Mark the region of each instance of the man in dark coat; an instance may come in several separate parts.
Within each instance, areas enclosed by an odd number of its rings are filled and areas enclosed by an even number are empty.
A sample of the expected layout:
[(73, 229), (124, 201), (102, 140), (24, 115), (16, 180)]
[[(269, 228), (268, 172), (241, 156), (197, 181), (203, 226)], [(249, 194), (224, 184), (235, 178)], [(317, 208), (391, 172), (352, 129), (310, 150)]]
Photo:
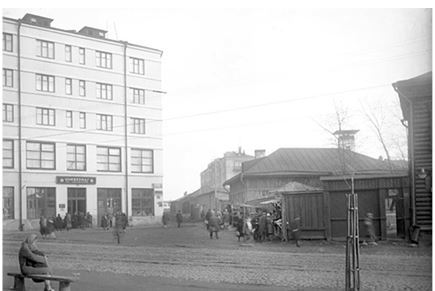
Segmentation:
[(207, 224), (207, 230), (209, 230), (209, 221), (212, 215), (212, 213), (211, 209), (208, 209), (208, 210), (205, 216), (205, 220)]
[(182, 220), (183, 222), (183, 217), (180, 210), (179, 210), (177, 214), (176, 215), (177, 227), (180, 228), (181, 226)]
[(263, 212), (259, 219), (258, 232), (258, 238), (260, 242), (264, 241), (266, 236), (267, 228), (267, 221), (266, 214), (267, 213)]
[(220, 229), (220, 219), (213, 213), (210, 218), (208, 226), (209, 224), (210, 239), (214, 238), (213, 237), (213, 233), (215, 233), (215, 236), (217, 240), (218, 238), (218, 233)]

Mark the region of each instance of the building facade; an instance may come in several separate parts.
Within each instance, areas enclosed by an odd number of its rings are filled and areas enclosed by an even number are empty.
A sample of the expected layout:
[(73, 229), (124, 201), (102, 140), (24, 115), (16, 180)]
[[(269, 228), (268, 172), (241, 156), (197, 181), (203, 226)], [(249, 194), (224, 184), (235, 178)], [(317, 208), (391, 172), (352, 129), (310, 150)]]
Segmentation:
[(432, 71), (407, 80), (398, 81), (392, 85), (398, 94), (401, 106), (403, 117), (403, 122), (408, 131), (408, 143), (409, 173), (411, 198), (412, 220), (412, 225), (418, 225), (422, 231), (432, 232), (432, 129)]
[(47, 217), (59, 214), (63, 217), (67, 213), (90, 213), (97, 224), (104, 213), (125, 212), (133, 224), (160, 220), (163, 210), (162, 170), (161, 63), (162, 51), (147, 47), (109, 39), (105, 37), (106, 31), (85, 26), (79, 32), (51, 27), (52, 19), (27, 13), (22, 19), (3, 18), (3, 220), (12, 223), (21, 223), (26, 227), (43, 215)]
[(207, 168), (200, 173), (201, 181), (201, 193), (205, 193), (215, 191), (225, 192), (223, 184), (225, 181), (240, 173), (242, 167), (242, 163), (249, 160), (251, 160), (255, 157), (245, 154), (240, 147), (237, 152), (232, 151), (230, 152), (226, 152), (223, 157), (215, 159), (215, 160), (208, 164)]

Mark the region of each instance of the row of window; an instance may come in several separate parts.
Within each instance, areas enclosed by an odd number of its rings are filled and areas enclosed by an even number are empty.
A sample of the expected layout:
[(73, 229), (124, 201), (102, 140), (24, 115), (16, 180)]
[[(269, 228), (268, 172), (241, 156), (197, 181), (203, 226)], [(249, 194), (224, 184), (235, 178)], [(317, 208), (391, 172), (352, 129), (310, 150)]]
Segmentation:
[[(56, 126), (56, 116), (55, 109), (48, 108), (36, 107), (36, 125), (52, 126)], [(113, 131), (113, 116), (105, 114), (96, 114), (96, 129), (104, 131)], [(130, 124), (131, 129), (130, 133), (137, 134), (145, 134), (145, 118), (133, 118), (132, 116)], [(3, 122), (14, 122), (14, 105), (3, 103)], [(66, 111), (66, 127), (70, 128), (74, 127), (74, 111)], [(86, 112), (79, 112), (79, 125), (78, 123), (80, 129), (86, 129)]]
[[(56, 188), (52, 187), (26, 187), (26, 191), (27, 219), (36, 219), (41, 216), (48, 217), (52, 217), (56, 216)], [(154, 189), (148, 188), (134, 188), (132, 191), (132, 212), (133, 216), (143, 216), (154, 215), (154, 197), (155, 193)], [(3, 189), (3, 219), (14, 219), (14, 187), (4, 186)], [(98, 202), (104, 202), (100, 204), (104, 205), (106, 201), (115, 200), (122, 204), (120, 199), (121, 195), (121, 189), (113, 188), (97, 188)], [(74, 197), (68, 193), (68, 204), (73, 204), (77, 200), (81, 200), (86, 202), (86, 191), (79, 197)], [(68, 205), (68, 210), (73, 209), (72, 205)], [(86, 206), (84, 207), (83, 212), (87, 212)], [(114, 199), (103, 199), (109, 197), (114, 197)], [(115, 205), (120, 209), (122, 205)]]
[[(26, 141), (26, 168), (30, 169), (56, 170), (56, 148), (55, 143)], [(121, 148), (117, 147), (97, 146), (97, 171), (108, 172), (121, 172)], [(136, 173), (154, 173), (154, 157), (153, 150), (145, 149), (131, 149), (131, 172)], [(72, 171), (86, 171), (87, 156), (86, 155), (86, 145), (78, 144), (67, 144), (66, 157), (66, 169)], [(3, 168), (14, 168), (14, 141), (9, 139), (3, 139)]]
[[(42, 74), (35, 74), (35, 87), (37, 91), (55, 93), (55, 76)], [(106, 100), (113, 100), (113, 85), (105, 83), (96, 82), (96, 98)], [(130, 102), (137, 104), (145, 104), (145, 89), (133, 88), (130, 87)], [(14, 87), (13, 70), (3, 68), (3, 87)], [(65, 78), (65, 95), (73, 95), (73, 78)], [(86, 80), (78, 80), (78, 92), (79, 96), (84, 97), (86, 96)]]
[[(50, 41), (36, 39), (36, 46), (37, 56), (42, 58), (55, 59), (55, 43)], [(101, 51), (95, 51), (96, 66), (101, 68), (112, 69), (112, 54), (107, 52)], [(130, 73), (143, 75), (145, 74), (144, 67), (144, 59), (130, 57)], [(13, 52), (13, 35), (8, 33), (3, 33), (3, 51), (9, 52)], [(73, 49), (71, 45), (64, 45), (65, 55), (65, 62), (73, 62)], [(78, 47), (78, 63), (82, 65), (86, 65), (86, 49), (82, 47)]]

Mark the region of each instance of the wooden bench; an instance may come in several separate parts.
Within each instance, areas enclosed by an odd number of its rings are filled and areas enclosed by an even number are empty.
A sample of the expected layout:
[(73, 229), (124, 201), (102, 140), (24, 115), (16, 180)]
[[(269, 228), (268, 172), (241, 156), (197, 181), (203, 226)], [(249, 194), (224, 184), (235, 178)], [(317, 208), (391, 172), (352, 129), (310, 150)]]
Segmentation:
[(59, 291), (71, 291), (71, 287), (70, 286), (72, 282), (76, 281), (76, 278), (59, 276), (49, 275), (31, 275), (25, 276), (20, 273), (15, 273), (11, 272), (6, 275), (14, 277), (14, 286), (12, 290), (21, 291), (25, 291), (25, 278), (41, 280), (58, 281), (59, 283)]

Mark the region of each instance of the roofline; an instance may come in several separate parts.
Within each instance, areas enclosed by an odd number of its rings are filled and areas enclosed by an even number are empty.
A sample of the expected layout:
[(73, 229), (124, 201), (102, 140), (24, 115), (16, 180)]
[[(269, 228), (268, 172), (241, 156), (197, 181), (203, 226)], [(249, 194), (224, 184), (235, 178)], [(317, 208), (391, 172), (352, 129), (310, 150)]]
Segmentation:
[[(160, 58), (163, 55), (163, 51), (158, 49), (153, 48), (137, 44), (130, 43), (127, 41), (118, 40), (114, 40), (109, 38), (98, 38), (92, 37), (76, 32), (70, 31), (72, 30), (67, 30), (54, 27), (49, 27), (37, 25), (33, 25), (29, 23), (25, 22), (22, 22), (22, 24), (31, 26), (36, 27), (54, 30), (75, 35), (77, 35), (88, 38), (94, 40), (106, 40), (106, 41), (118, 43), (123, 45), (126, 44), (133, 47), (137, 47), (141, 48), (158, 52), (160, 54)], [(3, 17), (3, 19), (10, 20), (16, 22), (22, 21), (20, 20), (22, 19), (16, 19), (7, 17)]]
[(344, 180), (342, 179), (349, 180), (353, 178), (351, 177), (358, 179), (364, 179), (383, 178), (395, 178), (408, 177), (408, 173), (404, 171), (403, 173), (377, 174), (357, 175), (352, 176), (348, 175), (338, 176), (329, 176), (321, 177), (320, 180), (323, 181)]

